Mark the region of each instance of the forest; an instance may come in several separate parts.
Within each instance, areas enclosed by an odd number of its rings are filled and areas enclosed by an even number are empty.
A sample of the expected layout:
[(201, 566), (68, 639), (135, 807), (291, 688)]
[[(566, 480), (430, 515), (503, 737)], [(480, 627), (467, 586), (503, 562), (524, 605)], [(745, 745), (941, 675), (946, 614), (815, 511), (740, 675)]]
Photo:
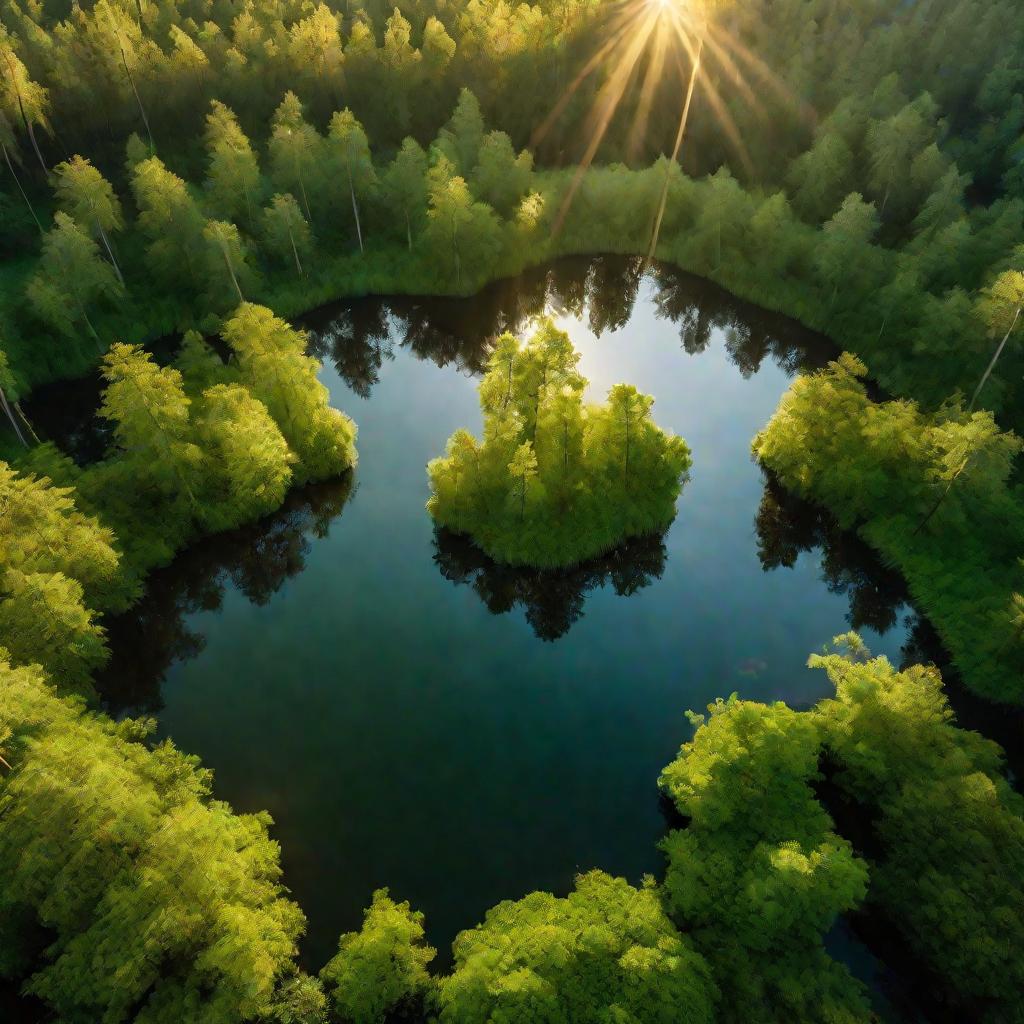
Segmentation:
[[(1024, 1023), (1024, 801), (1019, 792), (1024, 695), (1024, 23), (1017, 0), (292, 0), (0, 0), (0, 1018), (22, 1024), (387, 1024), (555, 1024)], [(631, 376), (605, 384), (576, 349), (583, 310), (596, 337), (626, 328), (633, 307), (597, 309), (593, 283), (566, 280), (556, 309), (546, 293), (519, 323), (497, 315), (484, 343), (432, 338), (414, 303), (427, 296), (465, 303), (487, 286), (577, 256), (631, 258), (633, 295), (654, 283), (652, 323), (677, 322), (688, 355), (723, 335), (743, 378), (750, 376), (734, 327), (709, 323), (672, 288), (670, 274), (692, 274), (823, 339), (829, 358), (795, 362), (777, 406), (748, 444), (765, 489), (750, 533), (763, 569), (797, 563), (802, 549), (856, 547), (935, 633), (936, 657), (906, 642), (902, 664), (869, 649), (870, 615), (850, 614), (808, 659), (815, 699), (755, 688), (762, 660), (752, 656), (703, 711), (678, 706), (676, 755), (647, 781), (664, 821), (654, 870), (626, 878), (600, 863), (579, 863), (571, 888), (514, 892), (462, 925), (448, 952), (431, 941), (431, 918), (388, 880), (360, 896), (364, 912), (317, 961), (303, 942), (314, 907), (295, 898), (289, 847), (267, 810), (233, 808), (214, 769), (163, 727), (160, 701), (120, 701), (110, 673), (166, 675), (190, 642), (183, 616), (222, 607), (225, 573), (256, 605), (277, 607), (303, 574), (306, 535), (343, 534), (380, 442), (359, 425), (389, 381), (379, 343), (406, 312), (404, 349), (470, 379), (482, 430), (458, 427), (418, 477), (434, 584), (468, 583), (490, 613), (523, 607), (531, 641), (553, 652), (606, 589), (621, 604), (651, 600), (665, 576), (688, 571), (666, 537), (700, 520), (695, 480), (721, 471), (713, 455)], [(80, 426), (100, 440), (86, 459), (43, 428), (32, 403), (82, 379), (99, 396)], [(894, 1007), (839, 945), (845, 928), (904, 994)], [(360, 301), (383, 295), (394, 305), (366, 328), (379, 347), (357, 367)], [(160, 613), (156, 582), (200, 553), (199, 574)], [(352, 314), (332, 353), (310, 319), (333, 302)], [(276, 782), (297, 768), (260, 743), (260, 773)], [(281, 634), (254, 626), (247, 646), (278, 657)], [(776, 526), (800, 502), (815, 541)], [(869, 600), (856, 566), (832, 588)], [(406, 828), (394, 841), (427, 860), (431, 845)], [(417, 680), (428, 691), (447, 666), (425, 661)], [(730, 622), (737, 658), (751, 622)], [(338, 645), (353, 607), (334, 608)], [(615, 710), (639, 730), (639, 710)], [(427, 416), (414, 404), (392, 418)]]

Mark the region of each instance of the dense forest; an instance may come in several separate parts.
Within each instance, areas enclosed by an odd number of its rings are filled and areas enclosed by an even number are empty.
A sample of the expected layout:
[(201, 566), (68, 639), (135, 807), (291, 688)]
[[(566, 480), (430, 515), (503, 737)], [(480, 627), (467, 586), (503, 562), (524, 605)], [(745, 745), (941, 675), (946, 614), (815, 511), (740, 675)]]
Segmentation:
[[(94, 681), (111, 656), (106, 621), (141, 600), (149, 574), (198, 540), (275, 514), (298, 484), (348, 483), (356, 463), (357, 424), (330, 404), (308, 336), (289, 321), (331, 300), (368, 295), (470, 295), (487, 282), (571, 253), (627, 253), (680, 267), (829, 336), (838, 350), (823, 370), (797, 377), (751, 449), (772, 476), (763, 515), (786, 493), (821, 506), (903, 578), (967, 690), (998, 707), (1024, 705), (1024, 492), (1019, 481), (1024, 377), (1024, 23), (1016, 0), (538, 0), (533, 5), (477, 0), (277, 0), (0, 0), (0, 497), (0, 972), (28, 1020), (115, 1024), (368, 1024), (393, 1020), (639, 1024), (682, 1021), (866, 1023), (877, 1019), (868, 990), (826, 945), (838, 920), (866, 920), (877, 951), (912, 977), (929, 1020), (1024, 1022), (1024, 805), (997, 744), (957, 724), (937, 669), (874, 658), (854, 632), (811, 658), (835, 694), (801, 710), (727, 696), (691, 718), (692, 734), (657, 781), (670, 819), (661, 877), (628, 880), (590, 869), (567, 892), (503, 901), (455, 940), (451, 970), (435, 970), (421, 912), (381, 889), (326, 965), (300, 959), (304, 914), (288, 893), (269, 814), (235, 814), (198, 758), (155, 736), (155, 721), (108, 714)], [(431, 469), (441, 573), (536, 608), (534, 569), (497, 570), (481, 551), (527, 566), (576, 565), (570, 587), (639, 588), (662, 567), (657, 531), (671, 519), (690, 449), (652, 424), (648, 398), (621, 384), (604, 407), (587, 407), (569, 338), (544, 325), (530, 346), (503, 336), (482, 365), (483, 444), (462, 431)], [(37, 387), (99, 369), (107, 449), (81, 465), (38, 432), (23, 403)], [(636, 580), (600, 558), (624, 536), (634, 537)], [(532, 620), (544, 640), (567, 629), (565, 612)], [(460, 506), (462, 476), (487, 472), (470, 509)], [(641, 434), (632, 476), (629, 424)]]

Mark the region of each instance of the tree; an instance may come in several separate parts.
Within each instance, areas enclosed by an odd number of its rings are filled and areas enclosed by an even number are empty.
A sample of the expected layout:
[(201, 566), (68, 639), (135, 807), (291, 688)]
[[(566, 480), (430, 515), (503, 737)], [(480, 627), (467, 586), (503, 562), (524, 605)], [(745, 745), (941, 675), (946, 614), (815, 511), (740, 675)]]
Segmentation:
[(95, 518), (79, 510), (73, 488), (54, 486), (49, 478), (17, 473), (4, 463), (0, 463), (0, 573), (14, 570), (26, 575), (49, 575), (62, 574), (80, 585), (89, 604), (103, 609), (123, 609), (133, 593), (120, 574), (120, 561), (113, 533)]
[(408, 251), (413, 249), (413, 224), (415, 220), (418, 228), (425, 218), (427, 205), (427, 178), (428, 162), (426, 154), (414, 139), (406, 138), (400, 150), (386, 171), (381, 182), (382, 197), (385, 203), (405, 224)]
[(69, 336), (80, 319), (98, 344), (100, 339), (87, 312), (98, 299), (119, 297), (123, 290), (111, 266), (103, 260), (93, 239), (64, 212), (58, 211), (54, 218), (54, 227), (44, 236), (42, 253), (36, 273), (26, 286), (26, 294), (30, 305), (38, 317)]
[[(40, 150), (35, 132), (35, 127), (49, 128), (47, 117), (49, 98), (47, 89), (31, 79), (25, 66), (15, 51), (12, 41), (5, 26), (0, 25), (0, 118), (7, 124), (21, 123), (31, 143), (34, 152), (44, 174), (48, 174), (48, 168)], [(5, 148), (13, 142), (9, 139), (0, 139), (5, 142)]]
[(268, 251), (283, 262), (293, 262), (300, 277), (305, 273), (300, 257), (308, 257), (313, 247), (313, 241), (309, 226), (302, 214), (298, 204), (290, 193), (274, 195), (269, 206), (263, 212), (263, 234), (264, 244)]
[(366, 910), (361, 931), (343, 935), (340, 939), (338, 952), (320, 973), (332, 1005), (340, 1018), (352, 1024), (383, 1024), (398, 1009), (414, 1009), (432, 987), (427, 966), (437, 953), (424, 942), (423, 915), (410, 909), (408, 902), (397, 903), (390, 898), (387, 888), (374, 892), (371, 906)]
[(997, 335), (1004, 331), (1003, 337), (972, 396), (968, 409), (972, 409), (981, 391), (998, 361), (1011, 335), (1018, 325), (1024, 306), (1024, 272), (1012, 270), (1002, 274), (978, 301), (978, 313), (991, 334)]
[(346, 109), (334, 114), (330, 123), (327, 141), (328, 156), (344, 175), (348, 183), (353, 215), (360, 251), (364, 251), (363, 236), (358, 202), (371, 194), (376, 184), (376, 175), (371, 159), (367, 137), (361, 125), (350, 110)]
[(254, 222), (254, 209), (260, 186), (260, 171), (257, 158), (249, 140), (240, 127), (234, 112), (215, 99), (206, 118), (205, 141), (208, 159), (206, 188), (215, 213), (229, 220), (243, 219), (251, 226)]
[(852, 151), (839, 133), (823, 131), (816, 138), (812, 147), (791, 164), (788, 177), (795, 207), (803, 217), (815, 223), (822, 223), (832, 216), (845, 196), (849, 194), (855, 165)]
[(451, 166), (443, 156), (440, 163), (430, 171), (428, 220), (426, 238), (432, 248), (450, 252), (452, 273), (457, 289), (462, 287), (464, 262), (476, 268), (478, 276), (483, 277), (495, 258), (499, 242), (499, 228), (493, 211), (483, 203), (475, 202), (464, 179), (451, 173)]
[(54, 168), (54, 184), (57, 206), (75, 222), (98, 235), (104, 246), (122, 287), (124, 279), (109, 240), (108, 233), (121, 230), (124, 225), (121, 205), (110, 184), (87, 160), (78, 155)]
[(327, 389), (317, 380), (317, 364), (305, 354), (306, 334), (294, 330), (265, 307), (244, 302), (224, 325), (223, 336), (235, 352), (243, 382), (255, 397), (264, 403), (297, 459), (293, 469), (296, 483), (335, 476), (356, 465), (355, 425), (343, 414), (329, 406)]
[(269, 151), (271, 163), (271, 176), (276, 186), (283, 191), (297, 192), (301, 197), (307, 221), (313, 224), (306, 184), (315, 180), (320, 165), (323, 141), (314, 128), (305, 121), (301, 102), (295, 94), (288, 91), (273, 116)]
[(94, 613), (84, 605), (82, 585), (61, 573), (25, 573), (17, 569), (8, 569), (0, 580), (0, 630), (13, 664), (37, 664), (61, 683), (64, 692), (91, 694), (91, 674), (106, 661), (108, 655), (102, 627), (94, 621)]
[(191, 404), (183, 388), (181, 374), (171, 367), (158, 367), (147, 352), (139, 346), (115, 343), (104, 358), (103, 375), (107, 383), (98, 415), (114, 423), (114, 454), (130, 465), (139, 476), (174, 503), (184, 494), (191, 514), (199, 508), (197, 491), (203, 472), (204, 455), (193, 439), (189, 410)]
[(239, 384), (217, 384), (204, 391), (197, 405), (195, 416), (195, 431), (197, 442), (209, 461), (201, 512), (205, 528), (212, 532), (229, 529), (273, 512), (282, 504), (292, 478), (291, 465), (295, 460), (280, 430), (263, 404)]
[(478, 100), (468, 88), (463, 88), (460, 92), (457, 104), (451, 117), (439, 134), (437, 145), (454, 166), (454, 173), (467, 180), (471, 177), (476, 168), (484, 138), (485, 127)]
[[(247, 261), (248, 255), (237, 227), (233, 224), (221, 221), (208, 220), (203, 230), (203, 238), (207, 246), (206, 273), (206, 291), (212, 301), (216, 302), (226, 289), (228, 279), (240, 302), (245, 302), (245, 297), (242, 291), (241, 282), (251, 283), (252, 273)], [(234, 302), (226, 302), (224, 306), (231, 306)], [(226, 269), (227, 279), (223, 276)]]
[(294, 977), (296, 945), (305, 921), (280, 884), (279, 849), (268, 835), (268, 815), (234, 815), (225, 803), (210, 799), (211, 774), (166, 741), (150, 747), (142, 743), (152, 723), (120, 721), (86, 710), (83, 702), (60, 700), (37, 667), (14, 668), (0, 660), (0, 729), (8, 770), (0, 778), (5, 823), (0, 835), (0, 963), (26, 979), (24, 987), (64, 1020), (239, 1022), (269, 1016), (277, 1000), (277, 983)]
[(151, 269), (169, 288), (190, 287), (194, 289), (200, 285), (200, 267), (205, 246), (203, 238), (204, 218), (184, 181), (172, 172), (156, 157), (150, 157), (136, 164), (132, 176), (132, 188), (139, 214), (138, 226), (148, 241), (146, 256)]
[(608, 405), (582, 407), (586, 381), (577, 370), (579, 358), (567, 334), (545, 318), (525, 345), (509, 333), (496, 340), (479, 392), (484, 424), (482, 444), (464, 430), (456, 431), (449, 440), (445, 456), (428, 463), (431, 494), (427, 507), (438, 526), (469, 535), (491, 558), (506, 564), (546, 568), (577, 565), (621, 546), (628, 538), (659, 535), (674, 518), (675, 504), (690, 464), (690, 452), (683, 440), (666, 434), (650, 421), (651, 399), (625, 384), (611, 389)]
[(565, 899), (537, 891), (516, 902), (505, 901), (488, 911), (482, 924), (459, 934), (454, 943), (455, 969), (437, 984), (440, 1024), (486, 1024), (491, 1021), (628, 1021), (637, 1024), (712, 1024), (717, 992), (706, 963), (688, 936), (678, 932), (666, 915), (651, 878), (639, 890), (598, 870), (578, 876), (574, 890)]
[(529, 189), (532, 176), (533, 157), (526, 149), (517, 156), (508, 135), (503, 132), (491, 132), (484, 139), (480, 147), (478, 161), (471, 181), (474, 194), (492, 207), (505, 218), (511, 216), (520, 201)]

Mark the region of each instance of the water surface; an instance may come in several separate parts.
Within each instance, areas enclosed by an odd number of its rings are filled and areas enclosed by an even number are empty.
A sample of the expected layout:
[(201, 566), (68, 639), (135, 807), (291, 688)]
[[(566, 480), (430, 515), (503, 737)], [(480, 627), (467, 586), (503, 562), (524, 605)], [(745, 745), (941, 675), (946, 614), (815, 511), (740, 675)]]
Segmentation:
[[(819, 365), (830, 354), (826, 343), (788, 321), (750, 308), (704, 282), (660, 268), (644, 277), (636, 260), (569, 260), (466, 300), (364, 300), (307, 318), (333, 401), (359, 424), (360, 464), (353, 477), (296, 492), (280, 514), (255, 527), (204, 542), (154, 578), (146, 601), (110, 626), (114, 659), (100, 686), (113, 709), (158, 711), (161, 730), (215, 771), (216, 794), (242, 811), (269, 809), (282, 847), (286, 881), (310, 918), (306, 957), (316, 967), (332, 953), (339, 932), (356, 927), (375, 887), (384, 886), (426, 913), (429, 939), (443, 949), (496, 902), (541, 888), (564, 894), (576, 872), (597, 866), (635, 881), (661, 867), (655, 844), (665, 827), (655, 780), (691, 731), (683, 712), (730, 693), (803, 705), (827, 692), (825, 676), (805, 668), (806, 655), (855, 623), (874, 650), (897, 659), (908, 638), (902, 582), (880, 568), (864, 546), (767, 480), (750, 456), (750, 439), (769, 419), (796, 368)], [(596, 564), (550, 576), (499, 569), (459, 537), (436, 536), (426, 513), (426, 465), (458, 426), (480, 430), (476, 385), (493, 335), (547, 309), (570, 332), (595, 399), (621, 380), (655, 396), (655, 421), (687, 438), (695, 464), (666, 536), (635, 543)]]

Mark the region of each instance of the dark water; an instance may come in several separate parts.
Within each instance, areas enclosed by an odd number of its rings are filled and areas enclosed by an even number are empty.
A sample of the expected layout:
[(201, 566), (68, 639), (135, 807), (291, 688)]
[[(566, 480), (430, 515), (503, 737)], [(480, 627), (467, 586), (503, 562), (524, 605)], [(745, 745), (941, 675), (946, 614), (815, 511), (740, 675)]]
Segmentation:
[[(751, 461), (748, 447), (797, 370), (819, 366), (832, 354), (827, 342), (786, 320), (741, 303), (705, 282), (660, 267), (644, 277), (635, 259), (567, 260), (464, 300), (365, 299), (305, 318), (335, 403), (359, 422), (360, 465), (353, 477), (297, 490), (278, 514), (253, 527), (208, 539), (153, 577), (145, 601), (109, 625), (113, 659), (99, 686), (112, 712), (156, 712), (162, 732), (216, 771), (216, 793), (242, 811), (270, 809), (283, 850), (284, 878), (310, 919), (304, 957), (316, 969), (332, 954), (339, 932), (357, 927), (374, 888), (385, 885), (423, 911), (443, 968), (451, 939), (496, 903), (540, 888), (565, 893), (577, 871), (597, 866), (635, 881), (662, 868), (655, 844), (665, 828), (656, 775), (691, 733), (683, 713), (727, 693), (804, 705), (827, 693), (827, 680), (803, 667), (808, 653), (854, 625), (873, 649), (894, 659), (939, 657), (927, 626), (908, 608), (904, 582), (819, 510), (786, 494)], [(655, 395), (655, 420), (687, 438), (695, 458), (676, 521), (664, 538), (633, 542), (609, 557), (566, 573), (542, 574), (498, 568), (461, 538), (435, 535), (426, 512), (426, 465), (457, 426), (480, 427), (475, 386), (493, 336), (547, 310), (571, 332), (596, 398), (620, 380)], [(98, 457), (106, 438), (86, 414), (98, 401), (98, 382), (85, 380), (44, 390), (27, 407), (37, 429), (83, 461)], [(829, 944), (875, 991), (882, 1010), (893, 982), (849, 930), (839, 928)]]
[[(826, 678), (803, 667), (808, 653), (855, 624), (873, 649), (897, 660), (909, 637), (902, 581), (881, 569), (863, 545), (765, 479), (748, 450), (797, 368), (818, 365), (830, 354), (825, 342), (781, 318), (761, 313), (690, 277), (662, 270), (643, 278), (635, 260), (568, 261), (464, 301), (366, 300), (308, 318), (333, 400), (359, 422), (360, 466), (353, 478), (297, 491), (280, 514), (253, 528), (210, 539), (155, 576), (146, 601), (110, 626), (114, 659), (100, 686), (113, 710), (158, 711), (161, 731), (216, 771), (216, 793), (242, 811), (269, 809), (282, 847), (286, 881), (310, 918), (306, 958), (316, 967), (332, 953), (339, 932), (357, 927), (374, 888), (385, 886), (427, 913), (428, 934), (445, 961), (451, 938), (500, 900), (543, 888), (564, 894), (577, 871), (597, 866), (635, 881), (661, 867), (655, 845), (665, 826), (656, 788), (657, 775), (691, 733), (683, 713), (729, 693), (802, 705), (826, 693)], [(621, 380), (655, 396), (655, 419), (688, 439), (695, 461), (675, 522), (664, 538), (634, 543), (599, 563), (552, 576), (496, 568), (460, 538), (436, 537), (426, 511), (426, 465), (457, 426), (480, 427), (475, 384), (491, 337), (546, 308), (571, 332), (596, 397)]]

